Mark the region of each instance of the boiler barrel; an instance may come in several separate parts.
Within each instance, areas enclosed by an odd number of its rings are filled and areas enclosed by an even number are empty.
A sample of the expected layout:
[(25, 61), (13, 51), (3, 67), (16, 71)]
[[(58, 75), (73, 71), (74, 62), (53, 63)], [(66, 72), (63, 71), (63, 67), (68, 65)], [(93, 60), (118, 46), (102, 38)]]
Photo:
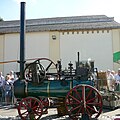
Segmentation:
[(52, 97), (64, 97), (68, 94), (66, 93), (75, 86), (80, 84), (84, 84), (91, 85), (93, 86), (93, 82), (92, 81), (88, 81), (72, 80), (65, 80), (67, 81), (61, 80), (63, 81), (58, 80), (55, 80), (51, 81), (45, 81), (42, 83), (38, 85), (38, 84), (36, 85), (32, 83), (28, 83), (28, 86), (27, 90), (28, 96), (34, 96), (38, 97), (36, 96)]
[(18, 82), (15, 82), (15, 86), (14, 88), (15, 90), (14, 94), (15, 92), (15, 97), (20, 98), (28, 96), (39, 97), (37, 96), (44, 97), (64, 97), (68, 94), (66, 93), (75, 86), (80, 84), (84, 84), (91, 85), (93, 86), (93, 82), (92, 81), (88, 81), (74, 80), (52, 80), (54, 81), (50, 80), (52, 81), (45, 80), (41, 83), (40, 84), (29, 82), (26, 84), (24, 81), (18, 80)]
[(52, 97), (64, 97), (66, 94), (70, 89), (71, 88), (72, 88), (70, 84), (72, 83), (69, 81), (66, 82), (65, 80), (66, 83), (62, 83), (64, 82), (57, 80), (53, 80), (55, 81), (44, 81), (43, 83), (36, 85), (32, 83), (29, 83), (28, 86), (28, 90), (27, 88), (28, 94), (28, 96), (37, 96)]

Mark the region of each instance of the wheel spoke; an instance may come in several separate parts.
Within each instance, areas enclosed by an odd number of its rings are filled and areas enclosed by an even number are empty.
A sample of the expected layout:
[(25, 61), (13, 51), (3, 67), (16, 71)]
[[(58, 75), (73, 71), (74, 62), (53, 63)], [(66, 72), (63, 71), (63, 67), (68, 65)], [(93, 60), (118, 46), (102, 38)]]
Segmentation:
[(77, 109), (81, 107), (79, 106), (75, 106), (77, 107), (73, 107), (70, 111), (71, 112), (75, 111)]
[(86, 101), (92, 93), (93, 90), (91, 88), (86, 98)]
[(82, 113), (80, 112), (84, 109), (83, 106), (80, 106), (80, 110), (79, 108), (78, 113)]
[(87, 105), (87, 111), (88, 109), (93, 111), (93, 112), (97, 113), (99, 112), (95, 110), (93, 105), (92, 107), (91, 105), (91, 107)]
[(29, 103), (28, 101), (29, 107), (32, 107), (32, 99), (30, 99)]
[(80, 104), (80, 101), (78, 99), (71, 95), (68, 96), (74, 99), (74, 100)]
[(101, 103), (98, 103), (94, 102), (92, 103), (87, 103), (87, 105), (99, 106), (101, 106)]
[(48, 71), (48, 70), (53, 63), (52, 62), (46, 67), (46, 71)]
[(34, 102), (32, 106), (35, 106), (35, 103), (37, 103), (37, 101), (32, 101)]
[(87, 100), (86, 104), (87, 102), (87, 104), (92, 101), (92, 102), (96, 100), (98, 97), (96, 96), (88, 100)]
[(66, 102), (66, 105), (79, 105), (81, 103), (77, 103), (73, 102), (75, 103), (71, 102)]
[(89, 116), (92, 116), (92, 114), (88, 109), (87, 107), (86, 110), (86, 111)]
[(85, 86), (82, 86), (82, 99), (85, 103)]
[(23, 115), (29, 112), (27, 110), (20, 115)]
[(77, 96), (78, 96), (79, 100), (82, 100), (81, 96), (80, 98), (80, 93), (78, 93), (77, 89), (73, 89), (73, 92), (74, 90)]
[(39, 107), (37, 106), (33, 106), (32, 109), (33, 111), (37, 109)]

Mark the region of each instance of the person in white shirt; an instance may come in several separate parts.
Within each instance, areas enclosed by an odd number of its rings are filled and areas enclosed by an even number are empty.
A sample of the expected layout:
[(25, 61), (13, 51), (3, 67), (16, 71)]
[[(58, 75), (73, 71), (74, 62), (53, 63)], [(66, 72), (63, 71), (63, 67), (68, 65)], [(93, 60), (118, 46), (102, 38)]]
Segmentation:
[(3, 75), (2, 76), (2, 72), (0, 72), (0, 92), (1, 96), (0, 99), (1, 97), (1, 102), (4, 102), (5, 100), (5, 79)]
[(10, 73), (10, 79), (13, 80), (14, 80), (14, 71), (11, 70)]
[(113, 75), (112, 73), (111, 75), (111, 70), (109, 68), (106, 73), (107, 75), (107, 80), (108, 88), (110, 91), (114, 91), (114, 84), (113, 84), (115, 79)]
[(115, 76), (116, 89), (117, 90), (119, 90), (120, 92), (120, 69), (119, 67), (118, 72)]

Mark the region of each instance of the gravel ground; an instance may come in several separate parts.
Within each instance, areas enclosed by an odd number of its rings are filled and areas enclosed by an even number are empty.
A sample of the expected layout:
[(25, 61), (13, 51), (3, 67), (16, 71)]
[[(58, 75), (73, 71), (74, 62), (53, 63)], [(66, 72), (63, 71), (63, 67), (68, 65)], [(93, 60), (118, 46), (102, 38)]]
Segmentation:
[[(16, 109), (12, 106), (0, 106), (0, 120), (21, 120), (18, 114), (17, 109)], [(118, 109), (116, 109), (112, 111), (108, 109), (104, 109), (102, 114), (101, 114), (97, 120), (115, 120), (115, 118), (119, 118), (119, 119), (116, 120), (120, 120), (120, 109), (119, 107)], [(46, 114), (42, 115), (41, 119), (39, 120), (70, 120), (69, 116), (68, 115), (60, 117), (57, 115), (57, 109), (55, 108), (52, 108), (48, 109), (48, 114)]]

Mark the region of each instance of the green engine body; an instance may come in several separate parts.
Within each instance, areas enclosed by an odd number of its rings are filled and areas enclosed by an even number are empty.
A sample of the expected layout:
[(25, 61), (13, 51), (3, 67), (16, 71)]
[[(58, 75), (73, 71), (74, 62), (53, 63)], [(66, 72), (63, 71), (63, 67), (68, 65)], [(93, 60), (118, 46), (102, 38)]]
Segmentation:
[(39, 97), (39, 96), (44, 97), (64, 97), (66, 96), (68, 91), (77, 85), (84, 84), (90, 85), (93, 86), (93, 82), (88, 80), (76, 80), (70, 79), (72, 80), (45, 80), (41, 83), (39, 84), (31, 82), (27, 82), (24, 80), (19, 80), (15, 81), (14, 86), (14, 93), (16, 98), (23, 98), (28, 96)]

